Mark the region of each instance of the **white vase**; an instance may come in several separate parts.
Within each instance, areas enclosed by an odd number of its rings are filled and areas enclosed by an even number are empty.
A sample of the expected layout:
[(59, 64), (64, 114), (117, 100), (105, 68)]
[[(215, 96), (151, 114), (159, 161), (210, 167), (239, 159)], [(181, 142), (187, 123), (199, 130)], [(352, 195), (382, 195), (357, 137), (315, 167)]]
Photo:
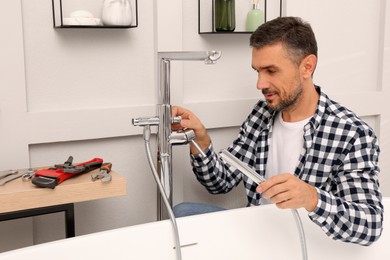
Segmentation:
[(131, 25), (132, 21), (132, 8), (130, 0), (104, 0), (102, 10), (102, 21), (104, 25), (111, 26), (127, 26)]

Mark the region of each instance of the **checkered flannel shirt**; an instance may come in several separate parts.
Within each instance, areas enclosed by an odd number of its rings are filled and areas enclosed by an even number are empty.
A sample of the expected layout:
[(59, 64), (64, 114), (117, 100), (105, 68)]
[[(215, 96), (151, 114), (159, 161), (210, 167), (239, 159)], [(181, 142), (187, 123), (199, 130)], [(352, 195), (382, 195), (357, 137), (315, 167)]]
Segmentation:
[[(379, 171), (378, 162), (379, 148), (377, 139), (372, 129), (352, 112), (327, 97), (317, 86), (317, 91), (320, 95), (318, 106), (314, 115), (304, 127), (304, 145), (294, 175), (315, 187), (318, 193), (318, 202), (315, 209), (308, 214), (311, 220), (322, 228), (325, 233), (334, 239), (364, 245), (368, 245), (377, 240), (382, 232), (383, 206), (381, 202), (382, 198), (379, 188), (378, 175)], [(265, 176), (268, 153), (268, 140), (272, 134), (272, 126), (276, 113), (268, 109), (264, 101), (259, 101), (251, 113), (241, 126), (239, 136), (228, 149), (235, 156), (255, 169), (260, 176)], [(210, 145), (206, 152), (207, 157), (192, 156), (192, 162), (193, 170), (198, 180), (211, 194), (227, 193), (243, 180), (246, 191), (249, 206), (260, 205), (261, 194), (256, 192), (256, 184), (238, 171), (223, 163), (220, 157)]]

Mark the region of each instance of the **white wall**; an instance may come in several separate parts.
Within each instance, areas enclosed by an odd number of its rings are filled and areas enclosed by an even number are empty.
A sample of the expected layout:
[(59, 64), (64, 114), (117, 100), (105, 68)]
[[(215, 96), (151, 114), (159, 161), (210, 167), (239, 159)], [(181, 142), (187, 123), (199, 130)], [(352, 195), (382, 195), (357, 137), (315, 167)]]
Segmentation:
[[(113, 162), (114, 169), (127, 177), (127, 196), (123, 197), (76, 204), (76, 235), (153, 221), (156, 219), (156, 188), (145, 158), (140, 128), (131, 126), (132, 117), (155, 115), (156, 51), (220, 49), (224, 52), (221, 60), (215, 65), (209, 66), (196, 62), (179, 62), (172, 65), (172, 103), (186, 106), (198, 114), (208, 128), (217, 149), (225, 147), (236, 137), (239, 126), (261, 94), (255, 88), (256, 76), (250, 65), (249, 34), (233, 35), (199, 35), (197, 25), (197, 1), (165, 0), (139, 0), (139, 26), (133, 29), (119, 30), (52, 29), (51, 1), (41, 0), (8, 1), (0, 2), (0, 137), (0, 170), (32, 166), (48, 165), (64, 161), (71, 154), (80, 162), (97, 156)], [(384, 1), (345, 0), (341, 1), (297, 0), (288, 2), (284, 9), (285, 15), (301, 16), (312, 24), (317, 36), (319, 48), (319, 62), (314, 81), (322, 86), (327, 93), (365, 118), (377, 130), (381, 145), (381, 186), (383, 194), (390, 197), (389, 157), (390, 151), (390, 114), (386, 102), (389, 97), (390, 79), (390, 5)], [(241, 188), (228, 195), (211, 196), (195, 181), (188, 162), (187, 147), (174, 147), (175, 201), (205, 201), (230, 208), (245, 206), (245, 196)], [(32, 219), (0, 223), (0, 241), (4, 241), (7, 230), (15, 230), (15, 236), (6, 238), (14, 243), (0, 243), (0, 251), (63, 237), (62, 214), (56, 214)], [(88, 7), (100, 1), (84, 0)], [(62, 1), (71, 5), (82, 1), (68, 1)]]

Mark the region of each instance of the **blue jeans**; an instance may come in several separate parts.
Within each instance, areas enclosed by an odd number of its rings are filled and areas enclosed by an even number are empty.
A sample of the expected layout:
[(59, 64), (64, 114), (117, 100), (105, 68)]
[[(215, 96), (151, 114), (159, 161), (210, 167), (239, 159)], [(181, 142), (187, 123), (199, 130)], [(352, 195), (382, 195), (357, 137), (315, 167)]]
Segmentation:
[(199, 203), (184, 202), (174, 206), (173, 211), (175, 217), (181, 217), (195, 215), (225, 210), (227, 209), (220, 207), (212, 205)]

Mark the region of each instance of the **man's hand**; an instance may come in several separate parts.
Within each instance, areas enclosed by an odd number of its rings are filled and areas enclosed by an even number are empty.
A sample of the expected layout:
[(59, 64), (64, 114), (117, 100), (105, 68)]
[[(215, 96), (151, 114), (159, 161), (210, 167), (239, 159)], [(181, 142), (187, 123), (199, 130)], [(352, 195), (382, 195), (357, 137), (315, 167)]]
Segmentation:
[(273, 203), (275, 203), (278, 208), (292, 208), (296, 209), (300, 208), (304, 208), (309, 212), (313, 211), (317, 204), (318, 200), (318, 195), (316, 189), (312, 186), (301, 180), (293, 175), (288, 173), (285, 173), (274, 176), (270, 178), (266, 181), (258, 185), (256, 191), (263, 194), (262, 195), (264, 198), (269, 200)]
[[(173, 106), (172, 109), (172, 115), (173, 117), (177, 116), (181, 116), (182, 120), (181, 120), (180, 124), (172, 124), (172, 130), (190, 129), (194, 130), (196, 143), (198, 144), (203, 151), (207, 149), (211, 142), (211, 140), (207, 133), (206, 129), (197, 116), (190, 111), (181, 107)], [(190, 148), (192, 154), (199, 154), (199, 152), (190, 142)]]

